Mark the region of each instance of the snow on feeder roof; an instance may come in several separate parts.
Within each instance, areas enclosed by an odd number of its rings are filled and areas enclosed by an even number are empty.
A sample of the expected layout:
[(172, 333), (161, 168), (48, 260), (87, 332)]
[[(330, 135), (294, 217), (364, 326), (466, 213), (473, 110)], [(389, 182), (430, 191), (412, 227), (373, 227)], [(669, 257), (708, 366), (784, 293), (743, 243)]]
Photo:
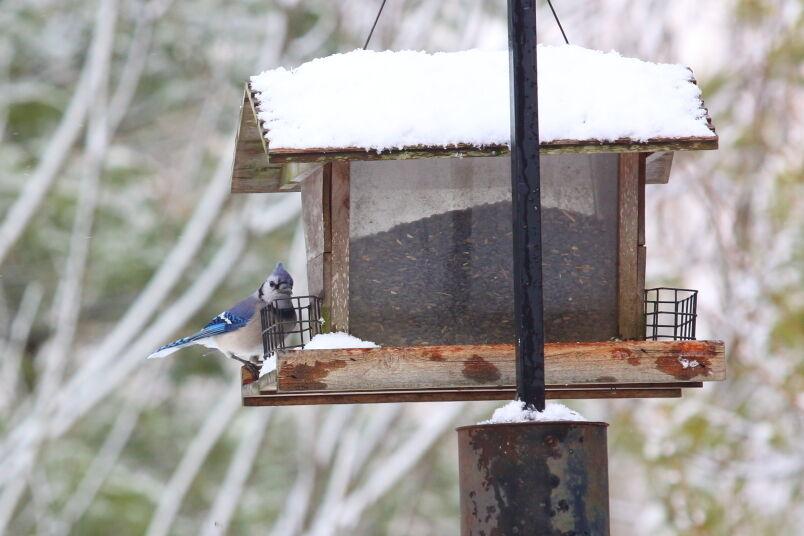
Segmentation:
[[(510, 138), (508, 52), (472, 50), (448, 53), (355, 51), (310, 61), (292, 70), (279, 68), (251, 77), (250, 88), (266, 149), (272, 162), (319, 161), (335, 158), (363, 159), (431, 156), (431, 149), (455, 155), (455, 149), (477, 150), (481, 154), (499, 154), (506, 151)], [(716, 148), (717, 140), (691, 71), (684, 66), (652, 63), (574, 46), (539, 46), (540, 137), (544, 151), (631, 151)], [(423, 151), (423, 155), (399, 153)]]

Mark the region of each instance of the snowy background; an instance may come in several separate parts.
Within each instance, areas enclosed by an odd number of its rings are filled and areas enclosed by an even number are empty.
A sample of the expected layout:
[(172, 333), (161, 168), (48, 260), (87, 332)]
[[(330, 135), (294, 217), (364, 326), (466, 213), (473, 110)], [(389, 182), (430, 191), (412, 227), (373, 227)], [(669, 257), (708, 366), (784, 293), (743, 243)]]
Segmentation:
[[(329, 1), (6, 0), (0, 10), (0, 534), (276, 534), (439, 535), (456, 533), (458, 520), (455, 426), (489, 418), (497, 403), (241, 409), (235, 364), (191, 350), (157, 363), (143, 359), (156, 346), (204, 322), (255, 287), (278, 259), (298, 265), (304, 243), (298, 227), (298, 198), (228, 195), (234, 129), (243, 83), (250, 74), (361, 46), (380, 1)], [(797, 0), (762, 1), (556, 0), (556, 4), (571, 43), (653, 61), (687, 64), (694, 69), (722, 140), (720, 151), (677, 155), (670, 185), (648, 187), (648, 285), (671, 284), (701, 289), (699, 336), (724, 339), (729, 351), (729, 381), (687, 393), (682, 400), (569, 403), (588, 418), (608, 420), (613, 534), (795, 534), (804, 524), (804, 144), (802, 72), (804, 16)], [(505, 2), (472, 0), (389, 0), (372, 42), (372, 49), (461, 50), (475, 46), (495, 50), (506, 45)], [(545, 4), (540, 2), (540, 41), (558, 45), (562, 40)]]

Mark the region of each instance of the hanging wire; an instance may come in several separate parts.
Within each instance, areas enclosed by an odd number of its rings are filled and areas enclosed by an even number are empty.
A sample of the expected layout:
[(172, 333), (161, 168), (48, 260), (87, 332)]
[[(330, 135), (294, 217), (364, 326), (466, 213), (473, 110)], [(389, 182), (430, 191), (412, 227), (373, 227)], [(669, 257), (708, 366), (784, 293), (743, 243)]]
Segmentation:
[(569, 42), (560, 21), (558, 16), (552, 4), (551, 0), (547, 0), (547, 2), (558, 26), (561, 32), (566, 44), (569, 44)]
[[(373, 23), (368, 36), (363, 47), (363, 50), (366, 50), (369, 44), (372, 37), (377, 24), (385, 5), (387, 0), (382, 0), (381, 4)], [(552, 4), (552, 0), (547, 0), (548, 4), (556, 22), (560, 30), (564, 40), (567, 45), (569, 42), (565, 32), (558, 16)]]
[(386, 0), (383, 0), (377, 14), (368, 36), (363, 47), (363, 50), (366, 50), (373, 34), (384, 7), (386, 3)]

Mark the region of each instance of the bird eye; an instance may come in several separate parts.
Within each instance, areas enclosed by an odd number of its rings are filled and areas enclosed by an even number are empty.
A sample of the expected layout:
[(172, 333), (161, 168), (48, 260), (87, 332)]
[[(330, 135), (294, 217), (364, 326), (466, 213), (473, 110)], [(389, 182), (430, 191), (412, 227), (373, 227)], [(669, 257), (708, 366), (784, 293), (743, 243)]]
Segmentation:
[(269, 282), (269, 286), (272, 288), (274, 288), (276, 286), (274, 282)]

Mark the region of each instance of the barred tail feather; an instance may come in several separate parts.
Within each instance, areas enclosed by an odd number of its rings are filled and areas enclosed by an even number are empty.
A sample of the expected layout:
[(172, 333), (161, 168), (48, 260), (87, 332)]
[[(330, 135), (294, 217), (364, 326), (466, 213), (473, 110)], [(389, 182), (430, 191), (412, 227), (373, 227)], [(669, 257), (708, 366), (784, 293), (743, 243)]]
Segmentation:
[(172, 342), (159, 348), (147, 357), (147, 359), (163, 358), (185, 347), (196, 343), (196, 339), (193, 337), (185, 337)]

